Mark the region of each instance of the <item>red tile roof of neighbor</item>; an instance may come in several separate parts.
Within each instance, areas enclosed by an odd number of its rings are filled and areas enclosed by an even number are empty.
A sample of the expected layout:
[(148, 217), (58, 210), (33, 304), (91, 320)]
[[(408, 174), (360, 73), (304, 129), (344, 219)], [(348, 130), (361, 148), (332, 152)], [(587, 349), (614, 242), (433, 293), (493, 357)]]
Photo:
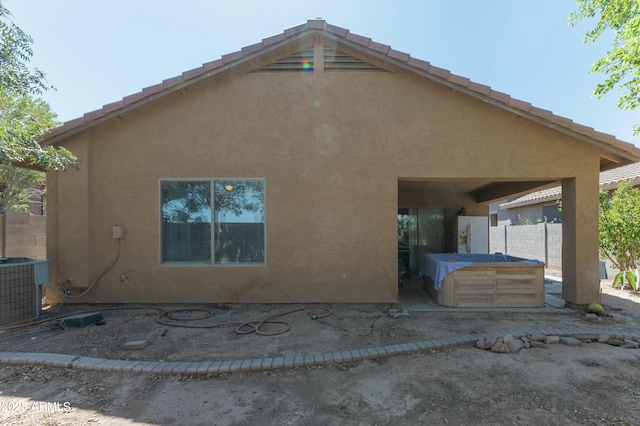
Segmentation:
[(447, 70), (433, 66), (429, 62), (411, 57), (409, 54), (394, 50), (389, 46), (375, 42), (368, 38), (352, 33), (347, 29), (332, 25), (321, 19), (312, 19), (303, 24), (287, 29), (282, 33), (263, 39), (261, 42), (248, 46), (172, 78), (167, 79), (160, 83), (143, 89), (139, 92), (107, 105), (98, 110), (86, 113), (83, 117), (68, 121), (43, 136), (42, 143), (55, 144), (66, 138), (87, 128), (119, 116), (148, 102), (170, 94), (252, 59), (266, 51), (292, 43), (304, 36), (315, 34), (362, 51), (367, 54), (440, 83), (517, 114), (595, 145), (628, 161), (640, 161), (640, 151), (632, 144), (618, 140), (614, 136), (596, 131), (592, 128), (576, 123), (571, 120), (494, 90), (488, 86), (476, 83), (467, 78), (456, 75)]
[[(599, 180), (600, 189), (605, 190), (615, 189), (621, 181), (628, 181), (632, 186), (636, 186), (640, 185), (640, 163), (634, 163), (632, 164), (605, 171), (600, 173)], [(509, 202), (498, 205), (500, 208), (505, 209), (540, 203), (548, 201), (555, 201), (562, 197), (562, 187), (559, 186), (534, 192), (515, 199)]]

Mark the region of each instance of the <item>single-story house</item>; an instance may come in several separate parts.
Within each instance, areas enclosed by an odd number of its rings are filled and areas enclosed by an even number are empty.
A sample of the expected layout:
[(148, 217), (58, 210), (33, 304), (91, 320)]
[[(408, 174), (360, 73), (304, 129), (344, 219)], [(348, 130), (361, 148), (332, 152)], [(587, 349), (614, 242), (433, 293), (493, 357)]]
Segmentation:
[[(532, 224), (544, 222), (551, 223), (562, 223), (562, 212), (559, 201), (562, 197), (562, 186), (555, 186), (548, 189), (538, 191), (499, 203), (492, 204), (492, 223), (499, 225), (513, 225)], [(640, 186), (640, 162), (601, 172), (598, 183), (601, 191), (614, 191), (621, 182), (627, 182), (634, 187)]]
[(598, 176), (601, 171), (640, 160), (640, 152), (634, 146), (517, 99), (316, 18), (72, 120), (46, 134), (42, 143), (67, 148), (78, 156), (79, 169), (47, 175), (48, 201), (47, 250), (54, 284), (73, 278), (70, 288), (73, 295), (91, 288), (79, 301), (92, 303), (189, 302), (214, 303), (395, 303), (398, 299), (398, 212), (415, 208), (420, 220), (437, 221), (434, 246), (451, 251), (451, 222), (463, 206), (468, 215), (489, 216), (489, 203), (560, 183), (563, 190), (563, 299), (578, 306), (598, 299)]

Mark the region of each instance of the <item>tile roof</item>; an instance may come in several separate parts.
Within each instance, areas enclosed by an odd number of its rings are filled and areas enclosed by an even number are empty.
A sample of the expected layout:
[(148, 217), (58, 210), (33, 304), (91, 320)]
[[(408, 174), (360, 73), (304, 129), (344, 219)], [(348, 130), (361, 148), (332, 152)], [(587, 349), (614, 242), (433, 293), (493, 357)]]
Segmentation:
[(183, 89), (202, 80), (252, 59), (266, 51), (292, 43), (304, 36), (316, 34), (363, 51), (402, 68), (413, 72), (522, 116), (596, 145), (619, 158), (628, 161), (640, 161), (640, 151), (632, 144), (618, 140), (613, 136), (576, 123), (567, 118), (559, 116), (481, 84), (476, 83), (464, 77), (453, 74), (449, 71), (432, 65), (426, 61), (415, 58), (406, 53), (394, 50), (389, 46), (373, 41), (369, 38), (352, 33), (347, 29), (332, 25), (321, 19), (314, 19), (285, 30), (284, 32), (264, 39), (260, 42), (242, 48), (238, 51), (227, 54), (218, 59), (147, 88), (78, 118), (66, 122), (43, 136), (41, 143), (54, 144), (87, 128), (109, 120), (157, 99)]
[[(635, 163), (602, 172), (601, 171), (599, 178), (600, 189), (607, 190), (615, 189), (621, 181), (628, 181), (632, 186), (636, 186), (640, 185), (640, 163)], [(555, 187), (535, 192), (517, 198), (509, 202), (500, 204), (498, 208), (506, 209), (528, 205), (541, 203), (541, 202), (558, 200), (562, 195), (562, 189), (560, 185)]]

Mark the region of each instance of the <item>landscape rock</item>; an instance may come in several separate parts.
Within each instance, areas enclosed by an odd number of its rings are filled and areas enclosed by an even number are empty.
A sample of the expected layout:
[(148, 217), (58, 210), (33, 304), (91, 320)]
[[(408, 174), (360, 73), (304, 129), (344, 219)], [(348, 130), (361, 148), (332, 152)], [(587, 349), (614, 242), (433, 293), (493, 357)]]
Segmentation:
[(504, 345), (507, 351), (511, 353), (514, 353), (518, 351), (524, 347), (524, 343), (520, 339), (516, 339), (510, 334), (506, 334), (503, 339)]
[(560, 342), (560, 337), (558, 336), (544, 336), (543, 340), (542, 341), (547, 344), (556, 344)]
[(480, 338), (476, 344), (478, 348), (487, 350), (491, 348), (496, 342), (497, 341), (497, 337), (494, 337), (490, 338)]
[(147, 340), (138, 340), (136, 341), (130, 341), (124, 344), (124, 349), (135, 350), (140, 350), (145, 348), (149, 345)]
[(534, 334), (530, 336), (531, 343), (532, 342), (542, 342), (545, 338), (546, 336), (542, 334)]
[(585, 315), (585, 319), (591, 322), (601, 322), (602, 320), (602, 318), (596, 314), (594, 313), (588, 313), (586, 314)]
[(582, 341), (579, 340), (574, 337), (570, 336), (563, 336), (561, 337), (560, 338), (560, 342), (567, 345), (572, 346), (578, 346), (582, 344)]
[(505, 353), (508, 351), (507, 350), (504, 343), (502, 339), (498, 339), (496, 342), (490, 349), (493, 352), (501, 353)]

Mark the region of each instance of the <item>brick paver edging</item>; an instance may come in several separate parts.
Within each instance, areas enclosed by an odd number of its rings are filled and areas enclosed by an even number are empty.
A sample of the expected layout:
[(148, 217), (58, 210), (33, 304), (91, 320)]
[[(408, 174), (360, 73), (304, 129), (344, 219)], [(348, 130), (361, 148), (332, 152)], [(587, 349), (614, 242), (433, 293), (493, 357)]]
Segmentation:
[(510, 334), (516, 338), (538, 334), (564, 337), (569, 336), (578, 337), (586, 335), (598, 335), (607, 334), (616, 339), (627, 339), (640, 341), (640, 332), (628, 332), (617, 330), (576, 328), (552, 329), (548, 328), (536, 329), (523, 329), (502, 333), (487, 333), (467, 335), (401, 344), (397, 344), (338, 352), (318, 353), (304, 355), (209, 362), (168, 362), (116, 360), (51, 353), (0, 352), (0, 364), (23, 365), (41, 365), (92, 370), (135, 372), (165, 375), (176, 374), (192, 374), (197, 375), (230, 373), (248, 371), (261, 371), (339, 363), (386, 357), (423, 351), (436, 350), (474, 344), (481, 338), (501, 337)]

